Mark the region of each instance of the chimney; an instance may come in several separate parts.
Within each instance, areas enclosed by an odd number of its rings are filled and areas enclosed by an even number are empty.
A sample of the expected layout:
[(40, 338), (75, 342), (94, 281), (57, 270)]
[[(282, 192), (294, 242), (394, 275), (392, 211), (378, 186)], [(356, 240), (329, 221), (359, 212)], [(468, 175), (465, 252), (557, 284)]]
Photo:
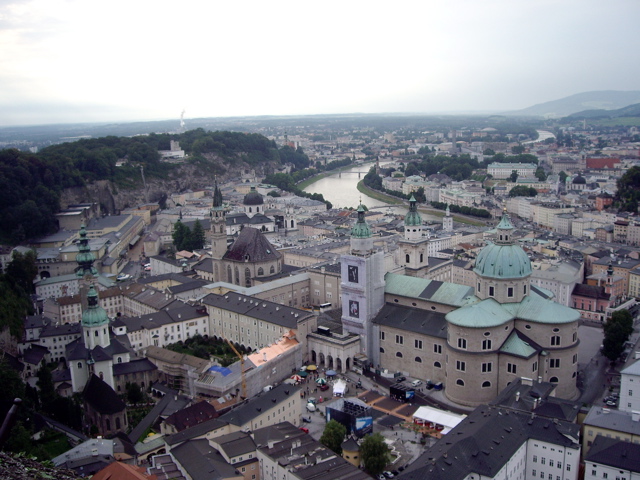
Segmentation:
[(632, 411), (632, 419), (635, 423), (636, 422), (640, 421), (640, 411)]
[(266, 362), (267, 362), (267, 356), (266, 352), (263, 352), (263, 361)]
[(520, 398), (520, 392), (517, 392), (516, 395), (516, 402), (518, 402)]

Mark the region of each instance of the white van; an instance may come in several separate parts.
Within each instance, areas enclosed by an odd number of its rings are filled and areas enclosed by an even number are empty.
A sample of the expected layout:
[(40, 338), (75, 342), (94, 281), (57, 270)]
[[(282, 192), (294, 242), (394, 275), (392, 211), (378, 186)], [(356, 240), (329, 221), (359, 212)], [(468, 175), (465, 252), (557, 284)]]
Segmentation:
[(422, 381), (418, 379), (411, 381), (411, 385), (414, 387), (417, 387), (421, 385), (422, 383)]

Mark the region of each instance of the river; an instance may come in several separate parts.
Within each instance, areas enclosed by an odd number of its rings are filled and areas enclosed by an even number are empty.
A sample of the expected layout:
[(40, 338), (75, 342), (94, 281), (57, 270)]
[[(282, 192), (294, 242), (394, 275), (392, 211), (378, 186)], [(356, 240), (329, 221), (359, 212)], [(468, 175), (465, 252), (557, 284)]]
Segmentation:
[[(331, 202), (334, 208), (357, 208), (361, 200), (364, 205), (370, 210), (374, 209), (379, 211), (388, 212), (395, 214), (405, 215), (408, 210), (408, 206), (387, 204), (381, 200), (377, 200), (362, 193), (357, 190), (357, 184), (366, 175), (373, 163), (366, 163), (368, 164), (359, 165), (335, 174), (323, 178), (306, 187), (304, 191), (310, 193), (321, 193), (325, 199)], [(420, 212), (424, 220), (441, 222), (441, 218)]]

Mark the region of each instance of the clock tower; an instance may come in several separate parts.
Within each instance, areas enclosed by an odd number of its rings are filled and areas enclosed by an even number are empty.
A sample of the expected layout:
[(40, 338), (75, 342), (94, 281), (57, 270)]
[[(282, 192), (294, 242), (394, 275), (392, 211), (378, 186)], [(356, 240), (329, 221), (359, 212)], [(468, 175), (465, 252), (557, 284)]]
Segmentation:
[(359, 335), (360, 339), (361, 352), (371, 359), (373, 342), (372, 333), (372, 320), (384, 304), (384, 252), (374, 250), (371, 230), (364, 217), (365, 209), (361, 204), (357, 210), (358, 218), (351, 231), (351, 244), (350, 253), (341, 256), (342, 323), (344, 331)]

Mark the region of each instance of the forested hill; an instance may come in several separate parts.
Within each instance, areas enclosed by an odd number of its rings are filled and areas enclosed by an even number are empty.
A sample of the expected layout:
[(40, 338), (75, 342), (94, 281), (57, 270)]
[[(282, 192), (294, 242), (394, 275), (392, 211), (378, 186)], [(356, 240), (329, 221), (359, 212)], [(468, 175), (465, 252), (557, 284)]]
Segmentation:
[(57, 226), (54, 214), (60, 210), (60, 200), (62, 192), (66, 188), (84, 186), (96, 180), (108, 180), (118, 189), (123, 190), (140, 188), (142, 184), (141, 167), (147, 180), (172, 178), (181, 175), (181, 166), (160, 161), (158, 150), (169, 150), (171, 140), (179, 140), (181, 148), (189, 155), (187, 162), (201, 176), (223, 175), (228, 171), (248, 166), (269, 165), (274, 167), (286, 163), (293, 163), (297, 169), (305, 169), (309, 163), (307, 155), (288, 146), (278, 148), (276, 144), (262, 135), (223, 131), (213, 132), (197, 129), (180, 134), (154, 134), (131, 137), (107, 137), (81, 140), (47, 147), (35, 155), (13, 149), (0, 151), (0, 241), (15, 245), (27, 239), (55, 232)]

